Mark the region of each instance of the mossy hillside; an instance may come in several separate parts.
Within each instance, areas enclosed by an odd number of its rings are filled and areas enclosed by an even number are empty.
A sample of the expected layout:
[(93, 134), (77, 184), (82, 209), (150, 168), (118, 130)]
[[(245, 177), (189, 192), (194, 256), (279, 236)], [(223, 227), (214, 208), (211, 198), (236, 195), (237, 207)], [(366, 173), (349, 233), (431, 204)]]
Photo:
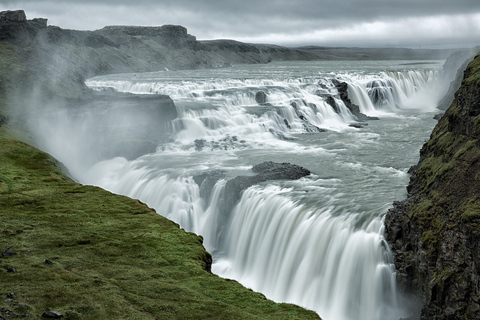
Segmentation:
[[(1, 306), (21, 314), (38, 315), (48, 308), (60, 311), (70, 319), (318, 319), (317, 314), (289, 304), (276, 304), (232, 281), (222, 279), (205, 271), (206, 263), (210, 257), (203, 247), (199, 236), (183, 231), (174, 223), (160, 216), (140, 202), (121, 196), (114, 195), (97, 187), (80, 185), (69, 180), (57, 167), (56, 161), (48, 155), (9, 136), (8, 125), (0, 127), (0, 247), (2, 251), (10, 247), (17, 254), (0, 258)], [(17, 294), (11, 302), (5, 300), (10, 292)]]
[(420, 159), (409, 186), (409, 198), (396, 206), (387, 216), (387, 235), (395, 253), (396, 265), (407, 288), (411, 288), (421, 294), (424, 300), (422, 316), (430, 319), (476, 318), (480, 309), (478, 297), (478, 266), (480, 262), (480, 91), (480, 55), (467, 66), (461, 88), (456, 92), (454, 101), (433, 131), (429, 140), (423, 147), (420, 153)]
[[(420, 187), (419, 192), (420, 196), (411, 207), (410, 211), (413, 218), (418, 219), (423, 230), (439, 234), (443, 228), (462, 223), (473, 233), (480, 234), (480, 141), (477, 134), (480, 130), (480, 116), (470, 117), (469, 124), (472, 128), (468, 134), (455, 130), (459, 118), (465, 119), (466, 111), (463, 104), (457, 98), (433, 131), (430, 139), (421, 150), (421, 160), (416, 173)], [(468, 97), (470, 89), (476, 91), (480, 86), (480, 60), (478, 56), (467, 68), (462, 90), (458, 95)], [(431, 244), (436, 245), (439, 239), (435, 239)]]
[[(11, 317), (28, 315), (37, 319), (47, 308), (61, 312), (65, 319), (319, 319), (317, 314), (289, 304), (277, 304), (235, 282), (219, 278), (205, 270), (210, 256), (204, 249), (198, 236), (180, 229), (176, 224), (164, 218), (138, 201), (112, 194), (100, 188), (76, 184), (61, 172), (59, 163), (50, 156), (14, 138), (21, 136), (25, 142), (30, 139), (13, 117), (9, 122), (0, 122), (0, 317)], [(0, 115), (8, 115), (20, 106), (10, 104), (18, 99), (6, 99), (18, 90), (30, 72), (11, 45), (0, 43)], [(7, 249), (14, 251), (14, 255), (1, 255)]]

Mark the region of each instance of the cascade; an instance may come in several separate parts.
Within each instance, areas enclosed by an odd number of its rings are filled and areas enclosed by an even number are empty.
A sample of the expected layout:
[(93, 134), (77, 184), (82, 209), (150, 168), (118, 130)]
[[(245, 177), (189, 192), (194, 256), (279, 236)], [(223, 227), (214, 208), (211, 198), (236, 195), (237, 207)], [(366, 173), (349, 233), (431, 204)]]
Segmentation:
[[(432, 92), (441, 76), (440, 71), (431, 69), (405, 70), (399, 67), (394, 71), (371, 70), (372, 66), (360, 66), (361, 71), (350, 72), (343, 70), (332, 73), (326, 70), (311, 71), (316, 64), (277, 64), (262, 66), (240, 66), (224, 70), (159, 72), (144, 74), (112, 75), (89, 79), (85, 84), (96, 90), (110, 89), (137, 94), (165, 94), (173, 98), (178, 116), (173, 122), (174, 134), (170, 141), (160, 144), (156, 152), (130, 161), (119, 157), (98, 162), (92, 167), (85, 167), (81, 176), (77, 177), (82, 183), (97, 185), (116, 193), (139, 199), (186, 230), (201, 234), (206, 248), (214, 257), (213, 272), (223, 277), (234, 279), (276, 301), (295, 303), (318, 312), (325, 320), (394, 319), (410, 316), (396, 290), (395, 275), (391, 254), (383, 236), (383, 216), (392, 202), (402, 197), (408, 180), (407, 171), (433, 124), (430, 114), (436, 99)], [(263, 161), (287, 162), (303, 165), (314, 174), (294, 181), (267, 181), (244, 190), (235, 206), (226, 213), (224, 204), (227, 181), (239, 175), (252, 175), (251, 167)], [(365, 115), (382, 117), (380, 121), (362, 122), (363, 129), (353, 128), (350, 124), (359, 122), (338, 90), (337, 83), (348, 83), (348, 97)], [(208, 186), (198, 183), (197, 177), (202, 174), (214, 175)], [(56, 155), (62, 152), (52, 146), (51, 153)], [(55, 125), (51, 125), (50, 136), (55, 130)]]

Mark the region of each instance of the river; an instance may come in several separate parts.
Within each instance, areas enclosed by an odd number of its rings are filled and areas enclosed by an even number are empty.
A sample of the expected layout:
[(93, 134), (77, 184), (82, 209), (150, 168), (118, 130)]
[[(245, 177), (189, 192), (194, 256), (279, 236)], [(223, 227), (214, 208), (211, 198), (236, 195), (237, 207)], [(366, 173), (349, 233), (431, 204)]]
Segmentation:
[[(228, 68), (205, 70), (167, 71), (139, 74), (109, 75), (90, 79), (85, 83), (94, 89), (111, 88), (123, 92), (170, 95), (176, 105), (178, 116), (172, 123), (173, 133), (171, 140), (158, 146), (157, 152), (130, 161), (120, 157), (100, 162), (86, 168), (76, 177), (81, 183), (97, 185), (113, 192), (139, 199), (186, 230), (202, 235), (206, 249), (213, 254), (212, 271), (222, 277), (234, 279), (276, 301), (294, 303), (316, 311), (324, 320), (373, 320), (396, 319), (409, 315), (408, 304), (397, 292), (392, 255), (384, 238), (383, 218), (394, 201), (404, 199), (409, 178), (408, 169), (418, 161), (420, 147), (427, 139), (436, 122), (433, 118), (441, 90), (442, 62), (382, 61), (322, 61), (316, 62), (275, 62), (264, 65), (238, 65)], [(244, 190), (237, 205), (227, 212), (222, 207), (226, 181), (239, 175), (253, 175), (251, 167), (264, 161), (287, 162), (303, 166), (313, 173), (298, 180), (266, 181)], [(347, 82), (349, 99), (365, 114), (380, 119), (358, 122), (341, 99), (336, 84)], [(204, 173), (218, 175), (209, 188), (196, 184), (195, 177)], [(56, 156), (60, 151), (47, 150)]]

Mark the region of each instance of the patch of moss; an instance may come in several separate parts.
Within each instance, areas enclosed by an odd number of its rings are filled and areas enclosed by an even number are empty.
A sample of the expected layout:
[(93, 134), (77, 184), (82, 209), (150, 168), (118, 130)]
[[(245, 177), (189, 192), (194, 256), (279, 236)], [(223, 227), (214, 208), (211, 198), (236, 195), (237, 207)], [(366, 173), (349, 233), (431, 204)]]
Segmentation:
[(480, 59), (478, 59), (478, 56), (470, 63), (465, 71), (466, 78), (463, 80), (462, 85), (476, 85), (480, 84)]
[(441, 273), (437, 275), (435, 272), (433, 278), (435, 284), (440, 286), (445, 280), (449, 278), (454, 274), (455, 274), (455, 269), (451, 268), (445, 268)]

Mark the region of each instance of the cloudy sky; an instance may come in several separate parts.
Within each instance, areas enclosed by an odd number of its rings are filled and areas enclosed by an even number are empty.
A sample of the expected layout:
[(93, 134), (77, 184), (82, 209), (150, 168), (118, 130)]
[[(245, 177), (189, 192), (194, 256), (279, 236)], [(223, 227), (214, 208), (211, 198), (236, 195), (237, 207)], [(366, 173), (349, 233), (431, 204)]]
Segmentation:
[(39, 17), (48, 18), (49, 24), (71, 29), (88, 30), (99, 29), (107, 25), (135, 25), (152, 26), (168, 24), (184, 25), (190, 33), (200, 39), (233, 39), (246, 42), (261, 43), (271, 43), (289, 46), (310, 45), (377, 47), (404, 47), (421, 48), (468, 47), (480, 44), (480, 0), (268, 0), (96, 0), (0, 0), (0, 10), (24, 9), (28, 19)]

